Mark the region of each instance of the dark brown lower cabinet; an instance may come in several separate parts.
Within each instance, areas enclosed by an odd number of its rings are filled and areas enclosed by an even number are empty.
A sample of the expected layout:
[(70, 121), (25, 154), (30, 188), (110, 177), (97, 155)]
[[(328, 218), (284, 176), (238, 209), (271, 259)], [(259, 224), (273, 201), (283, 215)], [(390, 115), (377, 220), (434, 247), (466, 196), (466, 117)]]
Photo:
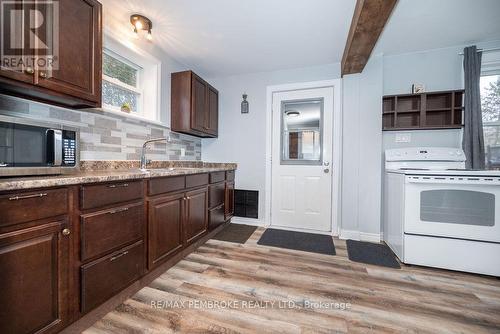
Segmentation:
[(184, 212), (184, 193), (173, 195), (150, 200), (148, 205), (149, 217), (148, 222), (149, 226), (148, 231), (149, 249), (148, 264), (148, 268), (151, 269), (158, 263), (167, 258), (178, 250), (182, 248), (183, 242), (182, 231), (182, 227)]
[(82, 262), (89, 260), (105, 255), (114, 250), (121, 248), (130, 243), (144, 238), (144, 206), (143, 202), (139, 202), (81, 215), (80, 228), (81, 243), (80, 248)]
[(0, 333), (40, 334), (55, 333), (106, 301), (146, 274), (146, 266), (150, 270), (171, 259), (183, 249), (204, 236), (208, 231), (224, 223), (232, 215), (234, 184), (223, 172), (215, 172), (210, 176), (206, 173), (160, 178), (152, 180), (80, 185), (69, 187), (0, 194)]
[(216, 182), (209, 185), (209, 206), (208, 229), (212, 230), (225, 222), (225, 204), (224, 206), (225, 198), (225, 172), (216, 172), (210, 174), (210, 180)]
[(216, 228), (225, 222), (225, 213), (224, 204), (222, 204), (218, 206), (209, 210), (209, 230), (212, 230)]
[(69, 236), (63, 235), (62, 230), (68, 226), (66, 219), (47, 223), (15, 232), (6, 233), (0, 236), (0, 333), (51, 333), (59, 331), (68, 323), (68, 300)]
[(83, 313), (87, 312), (105, 301), (137, 279), (144, 273), (144, 242), (141, 240), (107, 256), (82, 266), (81, 271), (81, 282), (82, 286), (81, 293), (81, 307)]
[(234, 191), (235, 185), (234, 181), (228, 181), (226, 182), (225, 201), (225, 221), (227, 221), (233, 217), (234, 213)]
[(184, 225), (186, 243), (190, 243), (207, 231), (208, 223), (207, 215), (208, 211), (208, 195), (207, 186), (196, 190), (190, 191), (186, 193), (186, 215)]

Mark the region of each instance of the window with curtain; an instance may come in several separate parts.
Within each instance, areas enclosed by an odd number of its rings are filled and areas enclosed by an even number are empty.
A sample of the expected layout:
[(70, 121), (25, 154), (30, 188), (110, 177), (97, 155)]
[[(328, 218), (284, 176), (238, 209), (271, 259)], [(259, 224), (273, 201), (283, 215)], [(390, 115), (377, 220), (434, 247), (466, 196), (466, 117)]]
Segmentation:
[(481, 105), (482, 112), (485, 152), (486, 168), (491, 169), (500, 169), (500, 52), (483, 53), (482, 69), (482, 73), (480, 81)]

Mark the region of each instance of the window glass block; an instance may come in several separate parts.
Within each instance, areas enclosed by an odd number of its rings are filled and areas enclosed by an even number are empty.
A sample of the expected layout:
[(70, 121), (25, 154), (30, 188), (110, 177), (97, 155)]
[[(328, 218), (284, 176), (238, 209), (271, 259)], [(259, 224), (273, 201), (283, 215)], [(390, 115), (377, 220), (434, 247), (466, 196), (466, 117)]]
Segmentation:
[(104, 75), (114, 78), (130, 86), (137, 87), (137, 78), (138, 70), (135, 68), (115, 58), (108, 54), (103, 53), (103, 71)]
[(138, 104), (139, 94), (122, 88), (104, 80), (102, 82), (102, 88), (103, 104), (115, 107), (120, 108), (125, 104), (123, 103), (128, 103), (132, 112), (138, 112)]

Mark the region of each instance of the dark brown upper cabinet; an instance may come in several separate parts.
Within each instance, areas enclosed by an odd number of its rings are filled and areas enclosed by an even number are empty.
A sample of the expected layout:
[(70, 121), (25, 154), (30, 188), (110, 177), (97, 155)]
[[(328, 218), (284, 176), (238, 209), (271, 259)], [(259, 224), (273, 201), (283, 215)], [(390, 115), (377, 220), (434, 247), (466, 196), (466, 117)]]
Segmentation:
[(213, 138), (218, 136), (218, 91), (195, 73), (191, 71), (172, 73), (171, 98), (171, 108), (172, 130), (174, 131), (201, 137), (211, 137)]
[(458, 128), (462, 128), (463, 99), (464, 93), (463, 89), (462, 90), (431, 92), (417, 94), (383, 96), (383, 105), (382, 126), (383, 130), (443, 129)]
[[(21, 97), (56, 105), (75, 108), (101, 107), (102, 49), (102, 6), (97, 0), (66, 0), (57, 2), (59, 11), (58, 20), (58, 69), (48, 70), (41, 67), (25, 66), (21, 69), (15, 69), (4, 66), (0, 68), (0, 93)], [(25, 14), (30, 12), (26, 6), (37, 6), (37, 10), (44, 14), (44, 19), (50, 22), (51, 18), (44, 3), (33, 5), (19, 1), (18, 9), (24, 9)], [(31, 47), (26, 42), (22, 49), (17, 50), (19, 54), (35, 54), (35, 56), (43, 56), (42, 51), (32, 51), (26, 49)], [(12, 34), (8, 30), (6, 35), (15, 36), (29, 32), (29, 20), (25, 19), (25, 26)], [(37, 35), (42, 41), (46, 36), (46, 30), (38, 29)], [(51, 28), (52, 24), (47, 24), (41, 27)], [(10, 29), (8, 23), (5, 29)]]

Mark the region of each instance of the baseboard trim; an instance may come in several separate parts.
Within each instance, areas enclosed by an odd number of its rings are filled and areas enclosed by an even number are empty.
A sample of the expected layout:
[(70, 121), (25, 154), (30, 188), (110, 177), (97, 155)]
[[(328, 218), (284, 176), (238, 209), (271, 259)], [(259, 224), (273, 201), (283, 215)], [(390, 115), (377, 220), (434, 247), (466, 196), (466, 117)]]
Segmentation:
[(373, 233), (368, 233), (352, 230), (341, 230), (339, 237), (339, 238), (344, 240), (349, 239), (363, 241), (378, 243), (381, 241), (381, 234)]
[(242, 224), (246, 225), (257, 226), (261, 227), (262, 226), (266, 226), (266, 225), (265, 221), (258, 219), (251, 218), (239, 217), (233, 216), (231, 220), (231, 223), (238, 224)]

